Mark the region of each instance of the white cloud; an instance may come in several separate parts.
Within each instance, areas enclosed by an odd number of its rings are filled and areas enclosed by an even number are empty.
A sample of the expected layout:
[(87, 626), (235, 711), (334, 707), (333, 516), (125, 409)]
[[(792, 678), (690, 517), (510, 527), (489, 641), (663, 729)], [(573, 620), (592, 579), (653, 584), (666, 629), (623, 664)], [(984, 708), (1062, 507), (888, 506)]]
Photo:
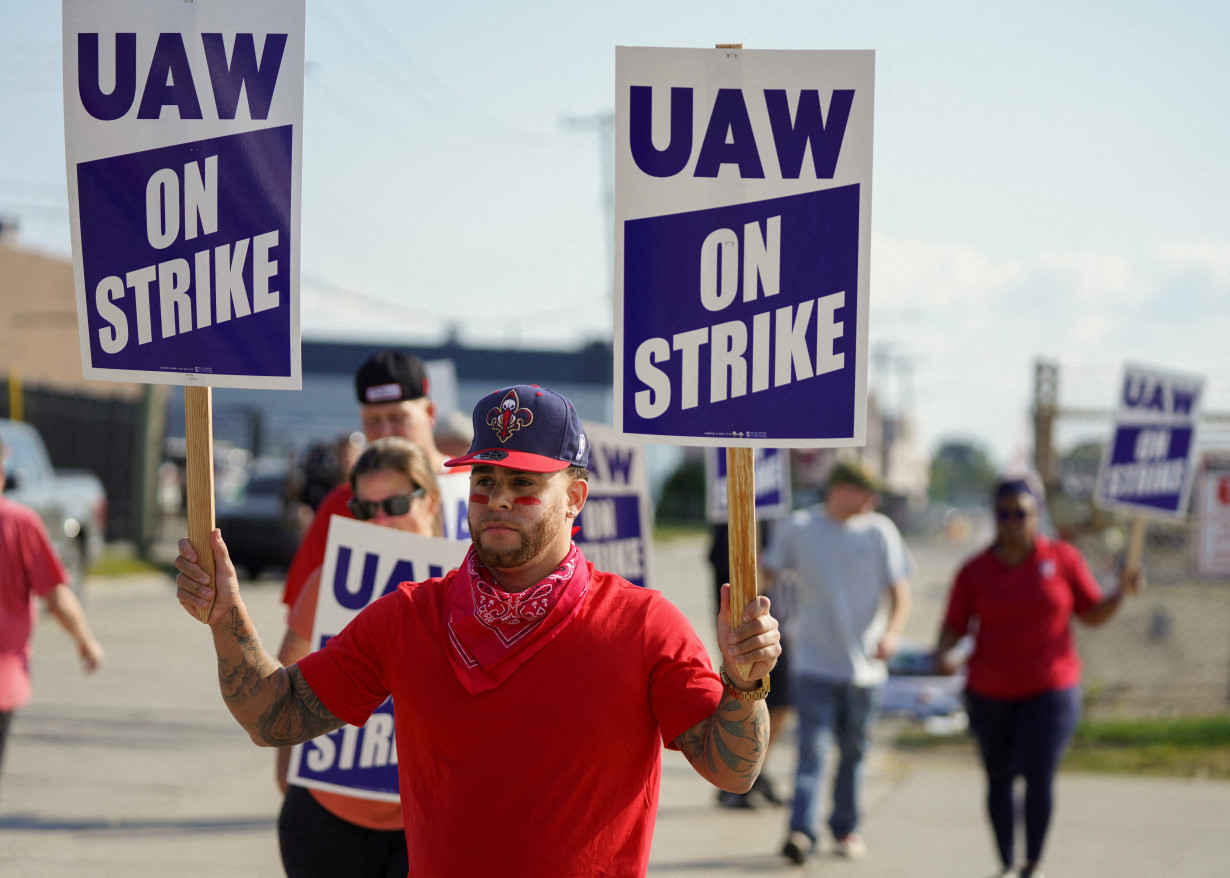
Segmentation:
[(1045, 250), (1028, 259), (994, 259), (969, 246), (873, 236), (871, 345), (892, 350), (912, 363), (914, 392), (911, 406), (926, 453), (947, 436), (975, 436), (988, 444), (996, 460), (1007, 461), (1020, 444), (1021, 430), (1031, 407), (1034, 363), (1040, 356), (1058, 361), (1061, 368), (1061, 404), (1109, 409), (1123, 362), (1132, 361), (1206, 375), (1209, 381), (1205, 410), (1230, 408), (1230, 389), (1216, 386), (1230, 369), (1230, 246), (1207, 241), (1173, 242), (1133, 254), (1075, 250)]

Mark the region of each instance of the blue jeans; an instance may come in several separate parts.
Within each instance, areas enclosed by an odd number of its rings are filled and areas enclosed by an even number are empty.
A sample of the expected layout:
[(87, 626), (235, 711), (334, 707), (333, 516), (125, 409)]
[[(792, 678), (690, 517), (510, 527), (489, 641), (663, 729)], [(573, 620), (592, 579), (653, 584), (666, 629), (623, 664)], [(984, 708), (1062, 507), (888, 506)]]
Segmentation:
[(832, 808), (827, 825), (837, 839), (856, 830), (859, 819), (858, 800), (861, 784), (863, 758), (867, 748), (867, 732), (874, 713), (877, 689), (812, 676), (798, 675), (791, 681), (793, 700), (798, 720), (798, 753), (790, 830), (806, 833), (815, 846), (818, 836), (821, 790), (826, 759), (832, 743), (836, 741), (839, 757), (832, 793)]

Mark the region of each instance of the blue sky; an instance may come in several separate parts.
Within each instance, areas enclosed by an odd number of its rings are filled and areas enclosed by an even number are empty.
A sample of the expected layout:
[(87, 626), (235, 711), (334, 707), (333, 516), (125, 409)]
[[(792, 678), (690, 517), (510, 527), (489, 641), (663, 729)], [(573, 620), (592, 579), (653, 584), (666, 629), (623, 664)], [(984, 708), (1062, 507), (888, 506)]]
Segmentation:
[[(433, 342), (451, 329), (475, 344), (565, 344), (610, 334), (609, 243), (599, 134), (564, 120), (593, 118), (613, 111), (615, 45), (707, 47), (723, 41), (764, 49), (873, 49), (877, 52), (870, 337), (873, 350), (892, 355), (895, 370), (872, 366), (871, 381), (889, 405), (911, 411), (926, 452), (950, 436), (974, 438), (1004, 463), (1023, 445), (1035, 357), (1056, 358), (1063, 368), (1062, 400), (1073, 406), (1109, 408), (1125, 360), (1207, 376), (1206, 409), (1230, 411), (1230, 66), (1225, 59), (1230, 7), (1222, 3), (1033, 3), (627, 2), (603, 5), (554, 2), (431, 4), (366, 0), (308, 0), (302, 254), (304, 335)], [(0, 2), (0, 214), (20, 217), (22, 244), (66, 256), (69, 248), (63, 143), (59, 3)]]

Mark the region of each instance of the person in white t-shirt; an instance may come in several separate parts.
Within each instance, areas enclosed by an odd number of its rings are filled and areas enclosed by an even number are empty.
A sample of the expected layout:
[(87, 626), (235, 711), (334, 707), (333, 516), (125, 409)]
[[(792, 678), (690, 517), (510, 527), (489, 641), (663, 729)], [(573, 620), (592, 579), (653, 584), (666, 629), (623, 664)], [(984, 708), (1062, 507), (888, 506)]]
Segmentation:
[(768, 586), (785, 571), (793, 571), (795, 600), (786, 636), (791, 644), (791, 693), (798, 719), (798, 756), (789, 833), (780, 853), (800, 866), (818, 850), (822, 779), (829, 745), (835, 740), (839, 755), (828, 822), (837, 855), (859, 857), (866, 849), (858, 830), (861, 769), (878, 688), (887, 678), (886, 662), (895, 652), (910, 611), (909, 577), (914, 564), (899, 532), (890, 519), (874, 510), (879, 485), (869, 471), (856, 461), (841, 461), (831, 471), (824, 503), (796, 512), (777, 527), (760, 563)]

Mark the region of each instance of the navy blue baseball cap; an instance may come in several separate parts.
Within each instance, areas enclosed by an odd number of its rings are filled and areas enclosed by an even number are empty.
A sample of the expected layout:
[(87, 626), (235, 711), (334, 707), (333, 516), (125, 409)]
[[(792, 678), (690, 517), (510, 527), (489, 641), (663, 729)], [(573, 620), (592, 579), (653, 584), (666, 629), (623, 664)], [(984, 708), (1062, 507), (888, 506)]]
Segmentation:
[(467, 454), (444, 462), (446, 467), (484, 464), (531, 472), (555, 472), (570, 466), (587, 467), (590, 447), (579, 417), (569, 400), (552, 390), (534, 385), (517, 385), (498, 390), (479, 401), (473, 412), (474, 439)]

